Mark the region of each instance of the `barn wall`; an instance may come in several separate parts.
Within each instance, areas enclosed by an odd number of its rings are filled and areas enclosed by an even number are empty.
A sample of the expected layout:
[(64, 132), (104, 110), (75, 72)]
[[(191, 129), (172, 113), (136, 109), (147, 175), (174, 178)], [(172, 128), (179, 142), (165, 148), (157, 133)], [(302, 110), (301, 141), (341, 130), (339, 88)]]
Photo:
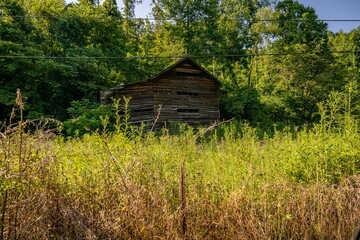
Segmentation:
[(153, 122), (154, 111), (153, 92), (152, 88), (153, 86), (152, 82), (144, 82), (142, 83), (126, 85), (121, 88), (113, 89), (109, 91), (101, 93), (101, 102), (107, 104), (112, 102), (111, 98), (123, 98), (123, 96), (130, 99), (129, 107), (130, 111), (130, 121), (134, 123), (145, 122)]
[(220, 118), (219, 105), (219, 94), (218, 92), (220, 83), (191, 61), (187, 59), (161, 73), (157, 76), (150, 80), (138, 83), (126, 85), (101, 93), (101, 103), (112, 103), (111, 97), (119, 98), (126, 97), (131, 97), (130, 104), (131, 116), (130, 121), (135, 123), (144, 122), (152, 122), (156, 116), (158, 108), (161, 104), (161, 111), (157, 123), (174, 122), (185, 122), (192, 125), (197, 124), (204, 124), (218, 120)]
[(159, 122), (186, 122), (192, 124), (208, 123), (219, 119), (219, 101), (218, 90), (219, 84), (215, 80), (211, 78), (200, 69), (194, 68), (193, 65), (184, 63), (164, 74), (154, 81), (154, 105), (155, 107), (162, 103), (162, 107)]

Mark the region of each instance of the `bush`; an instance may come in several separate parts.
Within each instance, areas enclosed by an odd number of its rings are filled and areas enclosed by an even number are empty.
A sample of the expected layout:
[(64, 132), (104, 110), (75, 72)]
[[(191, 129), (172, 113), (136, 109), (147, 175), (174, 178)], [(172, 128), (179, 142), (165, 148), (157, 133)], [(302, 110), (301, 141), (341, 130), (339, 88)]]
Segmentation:
[(67, 109), (68, 113), (72, 116), (72, 118), (64, 122), (64, 126), (66, 134), (72, 136), (81, 136), (87, 133), (95, 132), (103, 130), (103, 125), (106, 118), (108, 119), (114, 115), (114, 113), (111, 106), (99, 104), (100, 103), (94, 103), (87, 99), (84, 99), (80, 101), (71, 101), (71, 107)]

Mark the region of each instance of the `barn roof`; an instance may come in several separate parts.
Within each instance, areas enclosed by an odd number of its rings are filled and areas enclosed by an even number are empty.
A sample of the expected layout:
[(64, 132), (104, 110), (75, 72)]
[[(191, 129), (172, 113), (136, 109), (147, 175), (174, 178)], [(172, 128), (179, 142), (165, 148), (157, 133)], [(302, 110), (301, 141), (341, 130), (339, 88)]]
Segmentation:
[(187, 61), (188, 61), (193, 64), (206, 74), (210, 79), (214, 80), (217, 84), (222, 85), (222, 83), (214, 76), (202, 67), (190, 57), (185, 57), (180, 60), (176, 62), (157, 74), (145, 80), (128, 84), (126, 84), (126, 85), (122, 83), (118, 86), (112, 89), (120, 89), (126, 86), (128, 86), (140, 84), (147, 82), (153, 81), (162, 75), (179, 65)]

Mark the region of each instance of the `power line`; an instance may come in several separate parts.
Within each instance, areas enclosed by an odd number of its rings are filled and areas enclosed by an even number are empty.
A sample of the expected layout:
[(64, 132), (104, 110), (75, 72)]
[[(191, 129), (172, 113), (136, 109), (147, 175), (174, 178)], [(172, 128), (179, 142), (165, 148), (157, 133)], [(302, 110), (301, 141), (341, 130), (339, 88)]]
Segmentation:
[[(1, 15), (0, 13), (0, 18), (15, 18), (13, 19), (20, 18), (25, 18), (42, 19), (40, 18), (49, 19), (70, 18), (73, 16), (42, 16), (28, 15), (24, 16), (14, 15)], [(184, 18), (150, 18), (132, 17), (130, 18), (122, 18), (122, 20), (140, 20), (159, 21), (188, 21), (188, 19)], [(276, 19), (253, 19), (254, 22), (267, 22), (288, 21), (297, 21), (301, 22), (312, 21), (312, 19), (288, 19), (284, 20)], [(360, 22), (360, 19), (316, 19), (316, 21), (327, 22)], [(245, 20), (242, 18), (224, 18), (226, 19), (221, 19), (221, 21), (238, 21)], [(202, 17), (193, 20), (200, 20), (204, 21), (209, 20), (215, 20), (211, 18), (200, 18)], [(94, 16), (96, 17), (101, 17), (103, 16)]]
[[(31, 55), (33, 56), (19, 55), (0, 55), (0, 59), (89, 59), (87, 60), (96, 59), (100, 60), (105, 59), (157, 59), (178, 58), (180, 59), (185, 57), (196, 58), (221, 58), (242, 57), (265, 56), (285, 56), (292, 55), (323, 54), (323, 52), (289, 52), (287, 53), (257, 53), (253, 54), (249, 53), (245, 54), (229, 54), (207, 55), (201, 55), (179, 56), (129, 56), (131, 57), (123, 56), (106, 56), (102, 57), (90, 56), (39, 56)], [(355, 51), (331, 51), (327, 53), (333, 53), (333, 54), (337, 53), (341, 54), (344, 53), (359, 53)]]

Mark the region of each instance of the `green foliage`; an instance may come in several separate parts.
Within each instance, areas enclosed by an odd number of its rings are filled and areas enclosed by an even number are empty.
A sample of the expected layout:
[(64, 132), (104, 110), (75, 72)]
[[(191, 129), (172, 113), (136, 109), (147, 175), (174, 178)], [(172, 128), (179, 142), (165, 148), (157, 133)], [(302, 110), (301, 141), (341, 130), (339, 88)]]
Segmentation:
[[(203, 140), (200, 134), (200, 142), (195, 144), (194, 139), (199, 136), (190, 128), (180, 128), (180, 135), (172, 136), (166, 133), (157, 137), (152, 131), (139, 137), (135, 135), (130, 138), (122, 131), (108, 135), (103, 140), (100, 134), (85, 135), (80, 139), (75, 138), (67, 142), (60, 141), (56, 147), (59, 154), (58, 158), (62, 165), (59, 169), (61, 184), (71, 196), (84, 189), (99, 189), (104, 184), (109, 184), (124, 175), (129, 177), (145, 188), (160, 187), (172, 210), (175, 211), (179, 200), (176, 195), (178, 184), (178, 172), (180, 164), (185, 160), (187, 175), (187, 188), (190, 194), (201, 196), (209, 194), (214, 201), (220, 203), (232, 192), (241, 189), (248, 189), (255, 196), (259, 194), (258, 189), (262, 186), (276, 182), (290, 182), (296, 184), (339, 184), (345, 177), (360, 174), (359, 151), (355, 146), (359, 143), (358, 122), (353, 121), (341, 126), (336, 131), (323, 129), (322, 125), (317, 125), (311, 130), (307, 129), (290, 131), (284, 130), (275, 132), (273, 138), (265, 137), (259, 140), (255, 129), (247, 125), (239, 125), (232, 123), (222, 126)], [(112, 178), (102, 178), (104, 173), (108, 174)], [(86, 162), (81, 156), (87, 155)]]
[(67, 109), (72, 118), (64, 122), (65, 131), (68, 136), (82, 136), (87, 133), (98, 133), (100, 132), (104, 135), (112, 132), (121, 133), (125, 133), (126, 136), (132, 137), (139, 133), (142, 129), (138, 127), (132, 126), (129, 120), (131, 112), (129, 108), (130, 98), (125, 98), (121, 99), (113, 99), (113, 105), (105, 105), (90, 101), (89, 99), (84, 99), (80, 101), (75, 101), (71, 102), (71, 107)]
[[(1, 25), (0, 50), (2, 56), (21, 56), (17, 58), (1, 58), (0, 81), (8, 97), (19, 87), (27, 98), (29, 110), (25, 112), (28, 118), (37, 118), (41, 116), (49, 116), (64, 120), (69, 117), (66, 109), (70, 106), (70, 102), (85, 98), (96, 99), (100, 91), (110, 86), (110, 82), (117, 82), (121, 76), (121, 70), (112, 70), (110, 66), (118, 65), (100, 59), (110, 52), (114, 54), (122, 54), (121, 46), (122, 34), (118, 27), (119, 15), (101, 15), (110, 9), (100, 6), (82, 5), (66, 8), (63, 1), (49, 0), (40, 5), (27, 2), (22, 6), (16, 1), (6, 1), (1, 3), (3, 17), (0, 20)], [(11, 103), (6, 98), (2, 98), (0, 104), (0, 111), (2, 116), (9, 112)], [(31, 15), (39, 16), (39, 18), (31, 18), (25, 17), (26, 12)], [(42, 58), (49, 55), (58, 59)]]
[(262, 109), (262, 105), (260, 101), (260, 97), (256, 89), (246, 86), (244, 87), (240, 87), (237, 89), (230, 88), (225, 88), (222, 92), (221, 105), (223, 106), (222, 111), (223, 117), (228, 118), (236, 117), (237, 119), (241, 119), (246, 120), (250, 122), (255, 122), (260, 120), (259, 115)]
[(323, 22), (319, 21), (314, 9), (310, 7), (306, 7), (298, 2), (293, 0), (285, 0), (279, 2), (275, 8), (277, 12), (279, 12), (278, 20), (280, 41), (278, 42), (284, 46), (295, 44), (309, 44), (315, 46), (318, 44), (325, 44), (322, 46), (326, 46), (326, 42), (323, 41), (326, 39), (327, 29), (327, 24)]
[[(0, 3), (1, 14), (0, 23), (0, 55), (5, 57), (0, 57), (0, 114), (2, 121), (11, 112), (15, 90), (20, 87), (28, 105), (23, 114), (28, 118), (52, 117), (65, 121), (72, 117), (67, 109), (71, 107), (71, 102), (87, 99), (93, 102), (97, 101), (99, 92), (121, 83), (130, 83), (146, 79), (162, 70), (183, 55), (202, 56), (195, 59), (225, 85), (221, 98), (222, 116), (227, 118), (234, 117), (248, 121), (254, 126), (262, 126), (267, 129), (274, 124), (283, 126), (299, 126), (319, 122), (318, 103), (325, 101), (332, 91), (343, 92), (350, 82), (359, 87), (359, 28), (347, 33), (328, 33), (326, 24), (319, 21), (315, 11), (293, 0), (279, 1), (242, 1), (196, 0), (176, 1), (153, 0), (152, 11), (155, 21), (139, 19), (133, 19), (135, 9), (142, 1), (124, 0), (124, 9), (119, 10), (115, 0), (98, 1), (86, 0), (67, 5), (61, 0), (45, 0), (40, 2), (35, 0), (7, 0)], [(351, 53), (335, 53), (331, 51), (354, 51)], [(30, 15), (39, 16), (35, 18), (26, 17)]]
[[(88, 99), (84, 99), (80, 101), (75, 101), (71, 102), (71, 107), (67, 109), (67, 110), (72, 118), (64, 122), (64, 125), (66, 133), (71, 136), (81, 136), (86, 133), (90, 133), (97, 132), (104, 130), (103, 127), (107, 117), (108, 118), (112, 117), (114, 113), (111, 108), (111, 107), (104, 105), (97, 104), (92, 102)], [(107, 131), (111, 129), (106, 129)]]

